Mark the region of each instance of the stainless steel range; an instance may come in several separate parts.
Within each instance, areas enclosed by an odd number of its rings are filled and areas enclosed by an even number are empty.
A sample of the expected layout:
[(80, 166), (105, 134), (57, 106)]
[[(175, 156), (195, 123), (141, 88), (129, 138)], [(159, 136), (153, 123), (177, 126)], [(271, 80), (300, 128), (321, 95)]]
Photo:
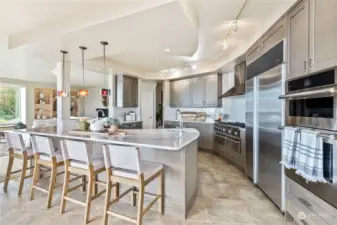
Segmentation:
[(226, 158), (241, 169), (245, 170), (245, 124), (236, 122), (216, 122), (214, 125), (214, 135), (215, 151), (220, 155)]

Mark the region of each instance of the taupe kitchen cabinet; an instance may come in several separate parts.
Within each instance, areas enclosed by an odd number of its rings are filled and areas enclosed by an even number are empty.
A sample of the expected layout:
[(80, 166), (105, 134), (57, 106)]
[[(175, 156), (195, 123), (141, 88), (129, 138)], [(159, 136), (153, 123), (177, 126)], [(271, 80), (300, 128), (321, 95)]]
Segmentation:
[(288, 15), (288, 25), (289, 55), (288, 53), (289, 64), (288, 79), (296, 78), (304, 75), (332, 67), (337, 66), (337, 46), (336, 42), (337, 38), (337, 31), (336, 27), (337, 21), (337, 0), (302, 0), (297, 6), (292, 9)]
[(212, 75), (202, 76), (189, 79), (179, 80), (175, 81), (171, 81), (170, 88), (170, 103), (171, 107), (197, 107), (195, 108), (204, 107), (217, 107), (221, 106), (221, 99), (219, 99), (222, 89), (222, 75), (218, 74), (214, 74)]
[[(200, 134), (198, 141), (198, 145), (199, 149), (213, 151), (214, 140), (213, 136), (214, 124), (210, 123), (202, 122), (185, 121), (183, 124), (185, 128), (194, 128), (198, 130)], [(179, 126), (179, 121), (170, 121), (166, 120), (168, 121), (164, 121), (164, 128), (175, 128)]]
[(268, 30), (262, 38), (261, 41), (262, 54), (263, 54), (273, 47), (285, 38), (286, 38), (286, 21), (285, 17), (282, 17)]
[(197, 78), (191, 79), (191, 106), (194, 107), (201, 107), (205, 106), (205, 95), (206, 91), (205, 89), (206, 79), (203, 77), (199, 77)]
[(310, 72), (314, 72), (329, 68), (337, 65), (337, 0), (310, 0), (310, 36), (309, 41), (310, 45), (309, 50), (309, 57), (308, 64)]
[(221, 95), (218, 86), (221, 81), (219, 77), (220, 75), (214, 74), (216, 75), (211, 75), (202, 77), (198, 77), (191, 80), (191, 106), (194, 107), (216, 107), (221, 105), (221, 102), (218, 97)]
[(138, 107), (138, 79), (136, 78), (131, 77), (123, 75), (117, 75), (116, 78), (116, 106), (119, 107)]
[(171, 85), (170, 92), (170, 105), (173, 107), (190, 107), (191, 103), (190, 96), (190, 80), (178, 80), (176, 81), (172, 81), (170, 87)]
[(258, 42), (255, 44), (249, 49), (248, 50), (246, 54), (246, 60), (247, 66), (251, 63), (255, 61), (260, 55), (261, 57), (262, 51), (262, 49), (261, 42)]
[(309, 72), (308, 70), (309, 48), (308, 49), (309, 43), (309, 3), (307, 0), (303, 0), (296, 6), (292, 9), (288, 15), (288, 50), (289, 48), (288, 55), (288, 59), (289, 63), (288, 70), (288, 75), (287, 79), (291, 79), (305, 75)]

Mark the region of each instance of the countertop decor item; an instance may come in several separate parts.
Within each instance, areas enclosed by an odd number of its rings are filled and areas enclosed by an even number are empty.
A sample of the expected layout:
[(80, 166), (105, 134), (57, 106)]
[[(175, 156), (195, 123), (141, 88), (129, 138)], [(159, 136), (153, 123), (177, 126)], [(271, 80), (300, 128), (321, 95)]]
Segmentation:
[(111, 134), (113, 134), (117, 132), (118, 128), (118, 127), (120, 124), (120, 123), (119, 119), (115, 118), (107, 118), (105, 122), (105, 126), (109, 127), (108, 128), (108, 132)]
[(23, 124), (25, 123), (19, 122), (15, 124), (14, 129), (26, 129), (27, 127), (27, 125)]
[(96, 132), (98, 132), (104, 130), (104, 125), (105, 121), (104, 120), (94, 119), (87, 122), (91, 123), (90, 124), (90, 130)]

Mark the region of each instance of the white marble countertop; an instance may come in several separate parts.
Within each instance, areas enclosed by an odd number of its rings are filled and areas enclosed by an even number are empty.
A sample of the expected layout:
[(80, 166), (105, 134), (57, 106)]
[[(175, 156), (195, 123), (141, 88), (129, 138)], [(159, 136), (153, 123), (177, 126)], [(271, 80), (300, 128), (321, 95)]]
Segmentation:
[(84, 135), (80, 135), (62, 131), (58, 131), (56, 127), (42, 127), (38, 128), (31, 128), (19, 130), (8, 130), (4, 132), (16, 132), (28, 134), (33, 134), (47, 136), (70, 139), (77, 140), (100, 142), (110, 144), (126, 145), (131, 146), (152, 148), (170, 150), (179, 150), (183, 148), (189, 144), (199, 138), (199, 133), (196, 129), (190, 128), (183, 128), (183, 135), (179, 137), (176, 129), (141, 129), (127, 130), (127, 135), (124, 136), (120, 135), (110, 136), (106, 134), (101, 133)]
[[(183, 121), (183, 123), (197, 123), (210, 124), (214, 124), (214, 122), (215, 124), (214, 119), (207, 119), (204, 121)], [(164, 120), (164, 122), (179, 122), (179, 120)]]

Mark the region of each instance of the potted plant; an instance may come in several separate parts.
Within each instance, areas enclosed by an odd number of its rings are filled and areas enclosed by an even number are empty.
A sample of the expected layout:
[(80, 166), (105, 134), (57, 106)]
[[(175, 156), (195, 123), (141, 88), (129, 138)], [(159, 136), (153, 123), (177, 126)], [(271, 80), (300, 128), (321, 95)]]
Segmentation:
[(107, 118), (104, 125), (108, 128), (108, 132), (111, 134), (114, 134), (118, 129), (118, 125), (119, 127), (120, 123), (119, 119), (115, 118)]

